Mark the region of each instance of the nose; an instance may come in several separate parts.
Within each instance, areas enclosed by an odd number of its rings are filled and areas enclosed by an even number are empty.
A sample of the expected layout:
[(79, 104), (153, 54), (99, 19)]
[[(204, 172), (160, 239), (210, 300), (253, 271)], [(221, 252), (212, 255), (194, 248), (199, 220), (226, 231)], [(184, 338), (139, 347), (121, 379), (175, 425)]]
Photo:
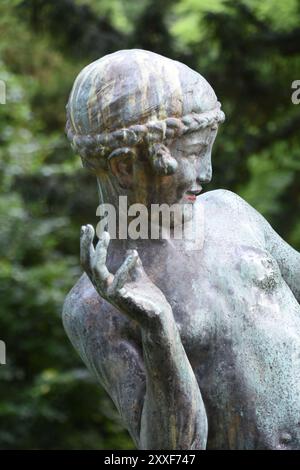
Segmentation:
[(198, 176), (196, 180), (197, 184), (201, 185), (202, 184), (206, 184), (211, 182), (212, 176), (212, 171), (208, 172), (204, 175)]
[(198, 184), (208, 183), (212, 180), (212, 175), (211, 152), (207, 152), (205, 156), (205, 158), (201, 158), (198, 163), (197, 168), (197, 175), (196, 180)]

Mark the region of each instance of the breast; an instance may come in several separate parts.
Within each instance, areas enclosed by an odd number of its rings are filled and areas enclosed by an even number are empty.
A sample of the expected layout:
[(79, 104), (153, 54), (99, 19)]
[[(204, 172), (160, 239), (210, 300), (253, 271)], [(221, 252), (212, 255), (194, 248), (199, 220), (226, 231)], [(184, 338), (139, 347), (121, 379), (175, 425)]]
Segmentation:
[(280, 269), (275, 259), (265, 250), (245, 245), (243, 245), (237, 248), (237, 260), (236, 267), (240, 274), (241, 280), (249, 284), (252, 284), (267, 292), (271, 292), (279, 286), (282, 280)]
[[(230, 288), (233, 293), (229, 296), (224, 294), (223, 309), (213, 313), (216, 322), (215, 333), (215, 346), (212, 350), (210, 367), (203, 370), (203, 366), (199, 365), (198, 373), (212, 424), (210, 438), (210, 448), (223, 446), (223, 448), (260, 448), (279, 449), (300, 448), (300, 307), (292, 293), (282, 278), (278, 265), (269, 253), (262, 249), (245, 246), (241, 246), (236, 249), (233, 266), (225, 263), (219, 274), (220, 284), (219, 296)], [(227, 271), (226, 280), (220, 275)]]
[[(281, 449), (300, 448), (300, 307), (282, 277), (276, 260), (263, 248), (246, 245), (223, 247), (222, 254), (216, 249), (210, 254), (206, 268), (203, 260), (191, 263), (187, 271), (194, 268), (194, 274), (184, 278), (177, 289), (170, 276), (167, 283), (175, 288), (170, 290), (165, 284), (166, 295), (172, 306), (185, 349), (196, 375), (203, 396), (209, 419), (209, 448), (253, 449), (258, 448)], [(174, 271), (174, 278), (178, 280), (178, 272)]]

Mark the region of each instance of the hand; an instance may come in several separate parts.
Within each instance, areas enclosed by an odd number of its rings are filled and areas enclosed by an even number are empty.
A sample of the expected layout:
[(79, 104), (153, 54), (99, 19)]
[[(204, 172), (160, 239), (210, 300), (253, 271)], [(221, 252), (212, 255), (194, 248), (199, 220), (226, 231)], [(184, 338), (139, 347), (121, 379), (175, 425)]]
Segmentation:
[(158, 287), (154, 285), (147, 275), (144, 270), (139, 256), (137, 250), (127, 250), (126, 257), (123, 263), (114, 275), (108, 271), (106, 264), (108, 245), (109, 247), (110, 237), (108, 232), (104, 232), (95, 249), (93, 244), (94, 234), (94, 228), (90, 225), (82, 227), (81, 232), (80, 255), (81, 265), (89, 277), (100, 296), (122, 311), (131, 318), (135, 320), (141, 325), (149, 325), (159, 324), (163, 317), (170, 314), (171, 308), (165, 297)]

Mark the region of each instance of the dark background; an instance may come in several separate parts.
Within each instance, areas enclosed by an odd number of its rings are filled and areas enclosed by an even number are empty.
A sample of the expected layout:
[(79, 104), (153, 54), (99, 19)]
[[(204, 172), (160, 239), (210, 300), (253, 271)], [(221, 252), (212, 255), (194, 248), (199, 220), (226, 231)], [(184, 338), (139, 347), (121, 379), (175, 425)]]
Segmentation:
[(0, 449), (128, 449), (134, 446), (120, 423), (111, 401), (86, 370), (69, 343), (61, 325), (61, 310), (64, 298), (81, 273), (78, 257), (79, 228), (84, 223), (96, 223), (97, 192), (94, 178), (81, 168), (80, 159), (73, 154), (64, 134), (65, 106), (74, 79), (83, 66), (108, 53), (124, 48), (145, 48), (184, 62), (204, 75), (212, 85), (222, 103), (227, 119), (221, 127), (213, 152), (214, 179), (207, 189), (226, 188), (238, 193), (263, 214), (283, 237), (300, 250), (300, 185), (300, 107), (291, 103), (291, 83), (300, 78), (300, 0), (235, 1), (207, 0), (127, 0), (0, 0), (0, 79), (6, 83), (8, 101), (0, 106), (0, 337), (7, 345), (7, 365), (0, 366)]

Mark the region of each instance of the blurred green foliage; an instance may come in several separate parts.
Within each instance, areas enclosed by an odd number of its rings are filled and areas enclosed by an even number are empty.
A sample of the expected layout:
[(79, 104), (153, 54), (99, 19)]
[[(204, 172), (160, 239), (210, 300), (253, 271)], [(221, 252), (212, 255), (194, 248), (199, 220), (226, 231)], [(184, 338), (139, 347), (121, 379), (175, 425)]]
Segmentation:
[(223, 1), (219, 0), (139, 0), (0, 0), (0, 77), (7, 85), (7, 103), (0, 106), (0, 251), (0, 338), (7, 344), (7, 366), (0, 366), (0, 448), (5, 449), (126, 449), (134, 446), (123, 429), (111, 401), (85, 369), (67, 339), (62, 327), (60, 315), (65, 295), (80, 275), (78, 256), (79, 227), (85, 223), (94, 223), (97, 194), (93, 178), (82, 169), (78, 158), (73, 155), (64, 135), (65, 106), (74, 78), (83, 66), (101, 56), (122, 48), (145, 48), (184, 62), (202, 73), (214, 87), (227, 115), (227, 122), (221, 127), (214, 151), (214, 179), (207, 189), (223, 187), (237, 192), (266, 216), (280, 234), (296, 248), (300, 250), (299, 187), (300, 159), (300, 107), (291, 103), (291, 82), (300, 78), (300, 1), (254, 0)]

